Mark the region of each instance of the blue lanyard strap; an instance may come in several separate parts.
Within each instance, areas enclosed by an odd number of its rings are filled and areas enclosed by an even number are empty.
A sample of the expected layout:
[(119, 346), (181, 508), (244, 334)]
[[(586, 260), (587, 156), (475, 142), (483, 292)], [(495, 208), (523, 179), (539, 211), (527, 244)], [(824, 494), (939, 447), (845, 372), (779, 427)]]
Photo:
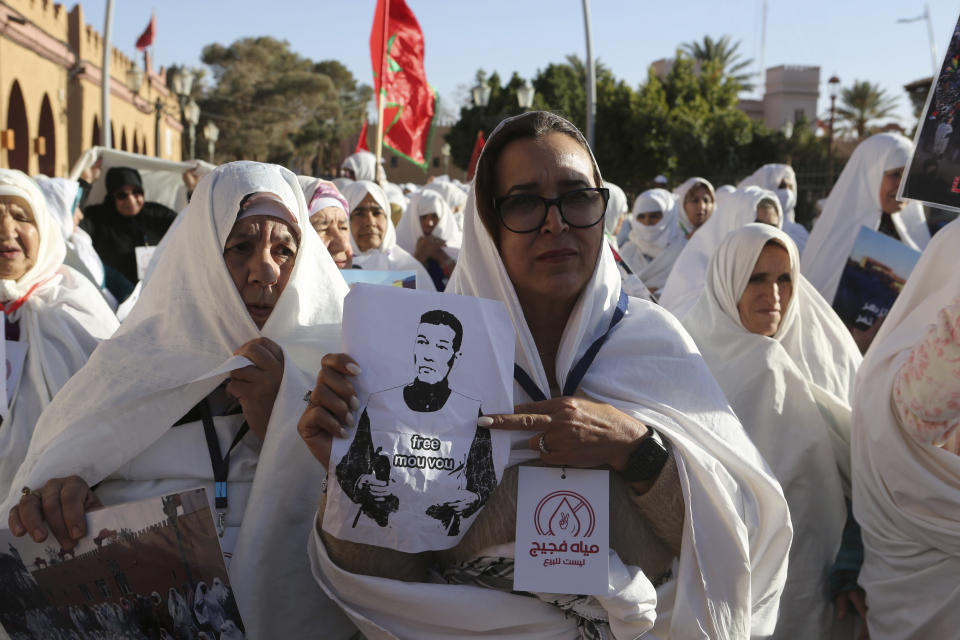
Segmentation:
[[(595, 341), (591, 345), (581, 358), (570, 371), (563, 389), (563, 396), (572, 396), (576, 391), (590, 366), (612, 330), (624, 317), (628, 304), (628, 296), (621, 290), (616, 308), (607, 331)], [(547, 397), (524, 369), (515, 363), (514, 372), (514, 379), (524, 390), (533, 401), (544, 401)]]

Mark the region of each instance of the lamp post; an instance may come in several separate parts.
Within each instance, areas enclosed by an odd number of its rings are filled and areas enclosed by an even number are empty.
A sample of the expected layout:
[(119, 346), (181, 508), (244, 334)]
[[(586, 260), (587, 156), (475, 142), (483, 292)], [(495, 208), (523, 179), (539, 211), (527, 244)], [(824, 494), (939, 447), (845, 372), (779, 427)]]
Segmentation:
[(474, 104), (476, 106), (482, 110), (488, 106), (491, 94), (491, 88), (486, 81), (480, 81), (477, 86), (473, 87), (471, 91)]
[(126, 73), (126, 87), (134, 94), (138, 94), (144, 80), (144, 71), (138, 67), (135, 62), (131, 62), (131, 66)]
[(443, 167), (444, 174), (449, 175), (449, 163), (451, 152), (451, 148), (449, 143), (444, 143), (441, 148), (441, 152)]
[(527, 79), (522, 86), (517, 89), (517, 98), (519, 107), (524, 111), (529, 110), (533, 104), (535, 94), (535, 90), (529, 79)]
[[(195, 77), (192, 71), (186, 68), (176, 68), (171, 73), (170, 82), (171, 88), (177, 96), (182, 119), (188, 124), (190, 155), (190, 160), (195, 159), (195, 127), (199, 120), (199, 107), (190, 98)], [(192, 122), (187, 110), (193, 117)], [(159, 135), (158, 137), (158, 149), (159, 147)]]
[(196, 157), (195, 149), (196, 147), (196, 126), (199, 122), (200, 116), (200, 109), (196, 102), (191, 99), (185, 106), (183, 110), (183, 116), (188, 125), (189, 149), (189, 159), (193, 161)]
[(834, 75), (828, 81), (828, 89), (830, 100), (830, 117), (828, 133), (828, 162), (827, 167), (828, 181), (828, 187), (832, 187), (834, 167), (834, 160), (833, 141), (835, 117), (835, 105), (840, 87), (840, 79)]
[(203, 130), (203, 133), (208, 145), (208, 158), (210, 163), (213, 164), (215, 155), (215, 144), (218, 139), (219, 133), (219, 129), (213, 121), (208, 120)]

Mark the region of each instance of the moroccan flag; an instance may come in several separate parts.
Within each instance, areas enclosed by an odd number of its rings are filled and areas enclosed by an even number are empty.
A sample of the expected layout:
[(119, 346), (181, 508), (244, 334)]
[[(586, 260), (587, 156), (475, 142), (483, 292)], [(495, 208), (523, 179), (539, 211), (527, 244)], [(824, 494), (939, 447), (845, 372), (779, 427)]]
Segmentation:
[[(424, 66), (424, 38), (418, 22), (403, 0), (378, 0), (370, 40), (370, 46), (374, 77), (374, 88), (384, 101), (384, 145), (426, 170), (430, 159), (430, 140), (436, 105), (436, 93), (427, 81)], [(379, 78), (382, 55), (387, 55), (383, 65), (385, 78)], [(386, 6), (386, 26), (383, 20)]]
[(477, 137), (475, 143), (468, 166), (467, 177), (468, 182), (473, 179), (479, 158), (485, 143), (485, 139), (482, 131), (478, 131)]
[(368, 120), (364, 117), (361, 131), (358, 138), (354, 152), (355, 153), (362, 151), (370, 151), (367, 141), (368, 129)]
[(142, 51), (153, 44), (155, 36), (156, 27), (155, 18), (155, 14), (152, 14), (151, 19), (145, 30), (136, 41), (136, 49)]

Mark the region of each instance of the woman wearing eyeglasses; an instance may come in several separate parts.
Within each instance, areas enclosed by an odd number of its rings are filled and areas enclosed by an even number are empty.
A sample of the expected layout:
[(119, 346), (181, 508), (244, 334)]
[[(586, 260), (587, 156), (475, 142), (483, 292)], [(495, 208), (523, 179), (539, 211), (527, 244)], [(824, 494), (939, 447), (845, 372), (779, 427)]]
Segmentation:
[(382, 188), (372, 181), (361, 180), (344, 185), (342, 192), (348, 203), (351, 243), (354, 255), (353, 262), (354, 267), (371, 270), (400, 271), (412, 271), (416, 273), (417, 288), (432, 291), (436, 290), (432, 278), (422, 264), (409, 253), (397, 244), (395, 228), (390, 216), (390, 204)]
[(93, 239), (94, 247), (107, 269), (107, 286), (120, 302), (128, 296), (138, 279), (136, 248), (144, 246), (156, 247), (176, 217), (176, 212), (161, 204), (146, 201), (141, 176), (137, 170), (126, 167), (111, 167), (106, 174), (106, 185), (107, 193), (102, 204), (88, 206), (84, 212), (84, 218), (80, 225)]
[[(679, 321), (649, 302), (625, 296), (612, 252), (604, 250), (603, 219), (608, 195), (587, 142), (573, 124), (548, 112), (530, 112), (504, 121), (487, 140), (467, 206), (463, 247), (447, 291), (503, 301), (516, 327), (514, 414), (480, 417), (478, 427), (512, 431), (510, 463), (489, 501), (456, 548), (412, 555), (335, 539), (317, 529), (309, 544), (314, 573), (321, 586), (352, 617), (367, 638), (635, 638), (652, 631), (657, 637), (752, 638), (772, 634), (791, 536), (789, 516), (781, 490), (746, 435)], [(516, 521), (531, 514), (517, 512), (518, 463), (608, 470), (611, 483), (609, 589), (606, 595), (526, 593), (513, 590)], [(346, 422), (352, 398), (351, 359), (345, 353), (327, 355), (298, 430), (317, 459), (328, 464), (331, 440)], [(425, 569), (436, 569), (428, 583)]]

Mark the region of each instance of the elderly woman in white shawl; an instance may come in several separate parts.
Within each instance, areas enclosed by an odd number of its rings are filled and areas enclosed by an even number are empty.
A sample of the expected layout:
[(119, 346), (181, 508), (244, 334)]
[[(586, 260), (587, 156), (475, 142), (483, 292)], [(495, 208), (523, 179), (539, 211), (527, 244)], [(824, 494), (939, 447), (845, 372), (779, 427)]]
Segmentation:
[[(85, 534), (84, 512), (99, 504), (117, 504), (203, 486), (214, 510), (235, 593), (250, 637), (305, 637), (324, 627), (324, 637), (350, 637), (350, 624), (320, 594), (292, 540), (306, 538), (323, 474), (302, 449), (294, 429), (304, 394), (324, 352), (337, 342), (346, 286), (316, 235), (309, 231), (306, 205), (295, 176), (282, 167), (237, 161), (219, 167), (201, 180), (179, 225), (175, 226), (139, 301), (115, 336), (98, 350), (44, 412), (6, 504), (11, 532), (44, 541), (50, 532), (66, 550)], [(303, 598), (302, 606), (290, 606), (292, 597)]]
[(658, 188), (645, 191), (636, 198), (629, 222), (630, 226), (629, 241), (621, 247), (619, 253), (622, 259), (655, 296), (664, 287), (673, 265), (686, 243), (685, 237), (678, 224), (678, 211), (672, 193)]
[(311, 224), (339, 269), (351, 269), (353, 264), (353, 250), (351, 244), (347, 201), (332, 182), (307, 176), (298, 176), (298, 180), (304, 192)]
[(378, 170), (375, 155), (368, 151), (358, 151), (345, 159), (341, 165), (341, 177), (356, 181), (366, 180), (375, 182), (386, 179), (385, 171), (381, 165)]
[(659, 303), (678, 317), (683, 317), (696, 303), (704, 288), (706, 270), (715, 249), (729, 232), (753, 222), (762, 222), (782, 228), (783, 219), (778, 198), (773, 192), (751, 186), (737, 190), (724, 196), (717, 210), (687, 243), (676, 260), (659, 297)]
[(905, 165), (911, 154), (912, 143), (901, 134), (883, 133), (874, 135), (860, 143), (851, 156), (834, 186), (812, 231), (801, 258), (801, 270), (828, 302), (833, 302), (842, 273), (861, 227), (878, 230), (914, 248), (922, 250), (931, 238), (922, 206), (916, 202), (905, 203), (897, 200), (896, 195)]
[[(328, 536), (314, 535), (310, 548), (317, 580), (348, 612), (368, 638), (507, 637), (533, 639), (584, 637), (636, 638), (652, 630), (656, 637), (748, 638), (769, 635), (773, 630), (790, 537), (789, 517), (781, 491), (743, 431), (679, 322), (655, 306), (623, 295), (611, 252), (605, 249), (601, 224), (606, 200), (598, 168), (581, 133), (566, 120), (546, 112), (531, 112), (505, 120), (488, 140), (478, 164), (474, 195), (468, 207), (464, 248), (450, 291), (503, 301), (516, 326), (516, 415), (481, 416), (477, 426), (513, 430), (510, 468), (460, 545), (432, 558), (386, 559), (372, 547), (352, 551)], [(533, 460), (543, 464), (612, 469), (610, 588), (606, 596), (523, 594), (512, 591), (518, 462)], [(329, 456), (331, 435), (338, 434), (350, 408), (352, 361), (344, 354), (327, 356), (299, 429), (313, 452), (322, 461)], [(435, 561), (449, 583), (406, 582), (366, 576), (410, 567), (420, 561)]]
[(797, 202), (797, 181), (795, 172), (789, 164), (766, 164), (757, 169), (754, 173), (743, 179), (738, 185), (739, 189), (749, 186), (756, 186), (776, 193), (781, 205), (781, 209), (785, 217), (782, 228), (791, 238), (797, 246), (798, 250), (802, 255), (809, 233), (806, 228), (795, 221), (795, 209)]
[(351, 243), (354, 255), (353, 264), (361, 269), (391, 271), (405, 270), (416, 272), (417, 289), (435, 290), (432, 278), (421, 263), (397, 243), (397, 233), (390, 215), (390, 205), (383, 191), (376, 183), (367, 180), (363, 180), (344, 185), (342, 192), (348, 202)]
[(436, 191), (441, 194), (450, 207), (453, 217), (456, 222), (458, 228), (462, 233), (463, 227), (463, 219), (464, 211), (467, 201), (467, 195), (462, 187), (448, 180), (435, 180), (423, 186), (423, 190), (432, 191)]
[(85, 363), (100, 341), (110, 337), (119, 324), (98, 289), (77, 271), (63, 264), (66, 248), (57, 223), (48, 212), (44, 197), (34, 181), (17, 170), (0, 170), (0, 308), (4, 313), (7, 367), (20, 366), (21, 374), (15, 388), (9, 368), (3, 394), (0, 429), (0, 496), (8, 494), (15, 473), (26, 452), (41, 413), (61, 388)]
[(408, 206), (397, 228), (397, 244), (408, 252), (425, 267), (438, 291), (443, 291), (455, 266), (462, 242), (462, 234), (445, 199), (438, 191), (425, 189), (412, 195)]
[[(859, 351), (843, 324), (815, 289), (799, 274), (799, 258), (795, 245), (783, 231), (768, 225), (752, 223), (728, 234), (715, 251), (707, 269), (705, 289), (694, 308), (682, 319), (739, 419), (784, 488), (794, 526), (794, 539), (775, 638), (830, 638), (835, 622), (827, 595), (827, 574), (838, 554), (847, 517), (846, 499), (849, 495), (849, 437), (853, 380), (861, 360)], [(862, 593), (842, 596), (862, 605)]]
[(712, 184), (706, 179), (699, 177), (691, 177), (674, 189), (678, 210), (678, 224), (688, 240), (698, 229), (704, 225), (714, 212), (717, 202), (717, 195)]
[(857, 375), (853, 405), (852, 458), (854, 513), (862, 528), (865, 556), (859, 580), (867, 592), (869, 633), (876, 640), (908, 638), (953, 638), (960, 627), (960, 553), (960, 415), (960, 376), (956, 373), (960, 350), (960, 272), (956, 267), (957, 248), (960, 244), (960, 222), (955, 221), (938, 232), (923, 254), (878, 333)]

